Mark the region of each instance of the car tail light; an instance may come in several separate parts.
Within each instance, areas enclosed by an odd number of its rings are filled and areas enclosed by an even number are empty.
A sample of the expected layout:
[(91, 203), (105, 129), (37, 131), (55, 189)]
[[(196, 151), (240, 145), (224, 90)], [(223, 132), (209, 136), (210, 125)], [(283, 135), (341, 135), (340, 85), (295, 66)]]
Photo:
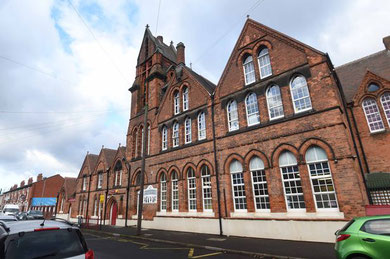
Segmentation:
[(86, 254), (85, 255), (85, 259), (94, 259), (94, 254), (93, 250), (88, 250)]
[(339, 242), (347, 239), (351, 236), (349, 234), (341, 234), (337, 236), (336, 242)]
[(51, 228), (42, 228), (34, 229), (34, 231), (43, 231), (54, 230), (58, 230), (61, 228), (55, 227)]

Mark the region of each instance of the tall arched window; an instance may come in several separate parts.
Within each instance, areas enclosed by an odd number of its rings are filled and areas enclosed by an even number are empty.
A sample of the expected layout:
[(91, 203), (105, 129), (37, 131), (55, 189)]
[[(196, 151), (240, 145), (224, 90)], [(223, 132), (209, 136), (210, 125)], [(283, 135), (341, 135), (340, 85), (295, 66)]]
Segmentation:
[(234, 100), (233, 100), (228, 103), (227, 108), (228, 125), (229, 131), (231, 131), (238, 130), (239, 128), (238, 116), (237, 107), (237, 102)]
[(160, 177), (160, 210), (162, 211), (166, 211), (167, 205), (167, 186), (166, 177), (165, 173), (162, 173)]
[(260, 78), (264, 78), (269, 76), (272, 75), (272, 71), (270, 59), (268, 50), (267, 48), (263, 48), (259, 53), (258, 57), (258, 61), (260, 70)]
[(187, 117), (185, 121), (185, 144), (191, 143), (192, 139), (191, 121), (191, 118)]
[(370, 132), (374, 132), (383, 131), (384, 129), (384, 125), (375, 99), (371, 98), (365, 98), (362, 104), (364, 112), (370, 129)]
[(134, 157), (138, 157), (138, 129), (136, 129), (134, 135), (134, 139), (135, 137), (134, 142)]
[(299, 76), (294, 77), (290, 84), (291, 94), (293, 102), (294, 108), (295, 113), (297, 113), (312, 109), (312, 107), (308, 88), (306, 80), (303, 76), (299, 75)]
[(244, 61), (243, 66), (244, 70), (245, 84), (247, 85), (251, 83), (255, 82), (255, 74), (253, 60), (252, 56), (248, 56)]
[(381, 101), (384, 112), (385, 113), (388, 124), (390, 127), (390, 92), (385, 92), (381, 97)]
[(168, 131), (166, 126), (163, 126), (162, 131), (162, 150), (166, 150), (168, 145), (168, 134), (167, 130)]
[(172, 211), (178, 211), (179, 207), (179, 195), (178, 180), (178, 176), (176, 171), (173, 171), (171, 175), (172, 199)]
[(289, 151), (285, 151), (280, 154), (279, 160), (279, 166), (281, 171), (282, 179), (287, 207), (289, 209), (301, 209), (305, 208), (305, 204), (299, 171), (297, 161), (294, 155)]
[(206, 113), (202, 112), (198, 114), (198, 140), (202, 140), (206, 138), (206, 129), (205, 114)]
[(176, 122), (173, 124), (172, 133), (172, 139), (173, 147), (175, 147), (179, 146), (179, 126), (178, 122)]
[(193, 168), (189, 167), (187, 171), (188, 192), (188, 205), (189, 211), (195, 211), (197, 210), (196, 201), (196, 180), (195, 173)]
[(189, 92), (188, 87), (184, 87), (183, 90), (183, 111), (187, 111), (189, 108), (189, 98), (188, 94)]
[(271, 120), (284, 117), (283, 106), (280, 90), (279, 86), (275, 85), (271, 85), (267, 90), (266, 93), (269, 116), (270, 120)]
[(174, 113), (175, 115), (180, 113), (180, 96), (178, 91), (177, 90), (174, 94)]
[(87, 203), (87, 199), (85, 196), (83, 199), (83, 214), (81, 214), (85, 217), (86, 217)]
[(266, 176), (264, 169), (264, 163), (259, 157), (255, 156), (250, 161), (249, 167), (251, 172), (253, 191), (255, 206), (256, 210), (268, 210), (270, 209), (270, 205), (268, 191)]
[(305, 155), (305, 159), (310, 173), (310, 177), (313, 189), (313, 193), (316, 203), (317, 209), (334, 208), (338, 208), (337, 200), (331, 173), (326, 152), (321, 148), (317, 146), (311, 146), (307, 151)]
[(122, 163), (120, 161), (117, 161), (116, 165), (115, 163), (114, 171), (115, 169), (114, 176), (114, 186), (121, 186), (122, 178)]
[(210, 174), (209, 169), (206, 165), (203, 165), (201, 169), (202, 186), (203, 202), (203, 210), (206, 211), (211, 211), (212, 209), (212, 195), (211, 182), (211, 178)]
[(230, 170), (232, 185), (233, 198), (235, 211), (245, 210), (248, 208), (247, 207), (244, 178), (242, 165), (241, 164), (238, 160), (233, 160), (230, 165)]
[(254, 125), (260, 123), (259, 110), (258, 108), (257, 97), (255, 93), (252, 93), (248, 94), (245, 100), (246, 108), (247, 120), (248, 126)]

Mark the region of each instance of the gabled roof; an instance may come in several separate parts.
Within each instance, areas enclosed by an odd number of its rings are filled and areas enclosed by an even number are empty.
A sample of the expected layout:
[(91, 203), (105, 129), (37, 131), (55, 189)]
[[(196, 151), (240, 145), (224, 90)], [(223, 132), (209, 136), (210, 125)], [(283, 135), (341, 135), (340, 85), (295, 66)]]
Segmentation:
[(117, 150), (105, 148), (103, 148), (102, 151), (104, 154), (107, 164), (107, 166), (112, 166), (113, 163), (117, 152)]
[(187, 71), (205, 88), (209, 93), (210, 94), (214, 93), (214, 91), (216, 87), (216, 85), (204, 77), (200, 75), (194, 71), (190, 68), (186, 66), (184, 66)]
[[(145, 37), (146, 37), (153, 42), (155, 49), (155, 51), (159, 51), (162, 55), (170, 60), (175, 63), (176, 63), (177, 57), (176, 49), (172, 44), (169, 46), (164, 43), (157, 38), (153, 36), (147, 25), (145, 32), (144, 37), (142, 42), (144, 42)], [(140, 56), (141, 50), (137, 59), (137, 65), (144, 62), (146, 60), (140, 60)], [(149, 53), (147, 58), (145, 59), (147, 59), (154, 54), (153, 53)], [(143, 43), (140, 47), (142, 48)]]
[(346, 97), (347, 102), (351, 102), (361, 83), (367, 71), (369, 71), (387, 80), (390, 80), (390, 51), (384, 50), (351, 62), (347, 63), (336, 68), (336, 72), (339, 78)]
[(88, 165), (91, 171), (94, 169), (97, 163), (98, 159), (98, 155), (92, 154), (88, 154), (86, 158), (88, 163)]
[(75, 178), (65, 177), (63, 186), (64, 192), (65, 190), (66, 199), (68, 199), (75, 196), (74, 195), (76, 190), (77, 180), (77, 178)]

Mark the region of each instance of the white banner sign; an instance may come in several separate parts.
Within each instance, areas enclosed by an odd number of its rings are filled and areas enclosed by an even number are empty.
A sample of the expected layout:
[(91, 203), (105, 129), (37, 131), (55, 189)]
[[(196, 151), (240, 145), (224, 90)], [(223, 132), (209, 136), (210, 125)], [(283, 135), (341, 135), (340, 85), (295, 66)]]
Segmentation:
[(157, 189), (150, 185), (144, 190), (143, 204), (153, 204), (157, 203)]

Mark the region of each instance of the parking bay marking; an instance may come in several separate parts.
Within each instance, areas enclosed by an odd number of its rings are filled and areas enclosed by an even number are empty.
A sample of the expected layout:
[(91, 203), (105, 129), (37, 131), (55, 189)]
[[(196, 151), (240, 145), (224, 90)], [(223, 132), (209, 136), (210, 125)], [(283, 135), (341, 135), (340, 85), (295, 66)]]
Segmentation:
[(200, 255), (195, 256), (193, 255), (194, 253), (195, 248), (194, 250), (194, 248), (190, 248), (188, 255), (188, 258), (201, 258), (213, 256), (218, 255), (223, 253), (221, 252), (217, 252), (211, 253)]

